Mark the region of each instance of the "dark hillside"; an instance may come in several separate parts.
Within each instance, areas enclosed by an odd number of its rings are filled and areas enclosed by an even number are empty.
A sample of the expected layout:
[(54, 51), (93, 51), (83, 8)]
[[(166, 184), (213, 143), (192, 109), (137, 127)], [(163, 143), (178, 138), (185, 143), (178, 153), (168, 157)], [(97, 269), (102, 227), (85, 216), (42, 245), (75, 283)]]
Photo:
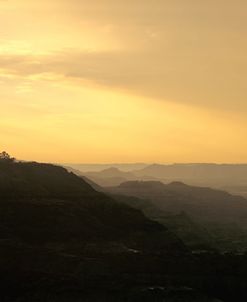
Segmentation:
[(29, 163), (19, 162), (0, 162), (0, 190), (1, 196), (11, 197), (54, 197), (58, 198), (71, 197), (80, 197), (86, 194), (97, 195), (88, 184), (74, 174), (69, 172), (64, 168), (48, 164), (40, 164), (33, 162)]
[(84, 288), (85, 284), (80, 282), (89, 282), (105, 276), (113, 282), (115, 273), (121, 278), (120, 271), (125, 271), (129, 273), (133, 270), (137, 272), (141, 268), (145, 271), (145, 263), (150, 262), (148, 272), (160, 270), (158, 259), (161, 255), (166, 255), (165, 258), (175, 260), (176, 255), (187, 255), (188, 251), (180, 240), (161, 225), (146, 218), (142, 212), (123, 204), (117, 203), (110, 197), (96, 191), (82, 179), (63, 168), (47, 164), (10, 162), (0, 162), (0, 277), (1, 294), (17, 294), (28, 286), (28, 291), (45, 289), (55, 282), (55, 289), (60, 291), (64, 278), (75, 287)]

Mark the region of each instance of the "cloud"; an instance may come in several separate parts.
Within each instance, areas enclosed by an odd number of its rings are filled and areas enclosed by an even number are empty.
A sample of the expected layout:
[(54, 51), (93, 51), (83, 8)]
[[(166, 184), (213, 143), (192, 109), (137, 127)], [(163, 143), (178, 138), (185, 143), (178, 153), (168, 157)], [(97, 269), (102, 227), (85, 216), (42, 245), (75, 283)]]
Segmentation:
[[(123, 2), (112, 0), (60, 0), (36, 2), (29, 0), (11, 1), (22, 11), (22, 18), (19, 22), (22, 29), (22, 19), (26, 20), (24, 31), (26, 37), (26, 27), (30, 28), (29, 22), (33, 21), (34, 31), (30, 37), (30, 54), (12, 54), (0, 54), (0, 68), (3, 77), (18, 77), (34, 81), (39, 79), (59, 81), (66, 79), (77, 85), (84, 81), (89, 81), (108, 88), (126, 90), (132, 93), (152, 98), (202, 106), (243, 110), (247, 110), (246, 99), (245, 79), (247, 75), (247, 44), (245, 39), (247, 32), (246, 16), (247, 6), (246, 1), (238, 0), (234, 3), (229, 0), (209, 0), (204, 2), (195, 0), (182, 1), (178, 0), (157, 0), (153, 1), (141, 0), (127, 0)], [(34, 55), (33, 48), (37, 51), (35, 45), (48, 46), (47, 54), (38, 54)], [(95, 44), (101, 46), (94, 51), (86, 51), (86, 46)], [(19, 44), (14, 44), (11, 50), (17, 50), (21, 48)], [(89, 36), (97, 35), (97, 41), (90, 41)], [(28, 20), (31, 11), (35, 18)], [(57, 52), (52, 49), (54, 45), (58, 47)], [(52, 31), (52, 23), (57, 31)], [(102, 46), (110, 46), (102, 51)], [(23, 34), (17, 31), (17, 36)], [(56, 19), (53, 18), (56, 10)], [(81, 48), (80, 44), (86, 45)]]
[(185, 53), (163, 53), (163, 51), (150, 52), (146, 51), (140, 52), (78, 52), (70, 50), (47, 56), (0, 56), (0, 67), (3, 75), (16, 76), (25, 79), (45, 79), (58, 81), (62, 78), (74, 81), (77, 86), (79, 81), (90, 81), (99, 85), (112, 89), (124, 89), (136, 94), (148, 97), (198, 105), (199, 106), (221, 106), (223, 103), (226, 108), (238, 105), (241, 110), (246, 107), (245, 74), (241, 59), (220, 57), (211, 57), (210, 60), (204, 52), (193, 56)]

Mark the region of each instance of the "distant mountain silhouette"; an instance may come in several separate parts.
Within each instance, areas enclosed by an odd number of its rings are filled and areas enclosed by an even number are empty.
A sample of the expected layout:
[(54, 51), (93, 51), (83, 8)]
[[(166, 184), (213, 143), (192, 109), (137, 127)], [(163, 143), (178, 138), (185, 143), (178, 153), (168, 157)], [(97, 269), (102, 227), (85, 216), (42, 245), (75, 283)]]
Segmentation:
[(142, 163), (119, 163), (99, 164), (81, 164), (79, 163), (77, 164), (68, 163), (64, 165), (67, 166), (68, 166), (79, 171), (83, 173), (88, 172), (98, 172), (111, 168), (116, 168), (124, 172), (130, 172), (135, 170), (139, 170), (144, 168), (149, 165), (148, 164)]
[(99, 185), (104, 187), (105, 186), (113, 186), (118, 185), (128, 180), (132, 180), (136, 179), (135, 175), (129, 172), (124, 172), (116, 168), (112, 167), (98, 172), (91, 172), (83, 173), (84, 176), (93, 181)]
[(207, 164), (193, 163), (191, 164), (174, 164), (168, 165), (154, 164), (132, 172), (134, 174), (139, 178), (144, 176), (153, 177), (160, 180), (165, 183), (173, 181), (180, 181), (185, 182), (191, 185), (203, 186), (207, 186), (229, 190), (228, 192), (237, 193), (247, 197), (247, 164)]
[[(101, 171), (97, 173), (97, 176), (114, 177), (122, 176), (124, 175), (127, 177), (125, 178), (133, 177), (132, 173), (128, 172), (125, 172), (121, 171), (117, 168), (112, 167)], [(89, 174), (93, 175), (93, 172), (89, 172)]]
[[(125, 165), (81, 165), (84, 167), (81, 171), (77, 169), (77, 174), (85, 175), (89, 179), (101, 186), (105, 187), (110, 186), (116, 186), (124, 182), (136, 180), (143, 181), (160, 181), (164, 183), (174, 182), (184, 182), (190, 185), (201, 186), (206, 186), (227, 191), (233, 194), (247, 197), (247, 164), (207, 164), (194, 163), (190, 164), (181, 164), (163, 165), (159, 164), (147, 165), (130, 164), (125, 167)], [(103, 170), (98, 170), (102, 167), (108, 167)], [(72, 165), (73, 169), (78, 165)], [(87, 173), (85, 167), (89, 169)]]
[(81, 173), (79, 174), (83, 175), (94, 182), (103, 187), (114, 186), (120, 185), (122, 183), (127, 181), (140, 180), (157, 181), (157, 178), (152, 177), (144, 175), (140, 177), (131, 172), (126, 172), (122, 171), (119, 169), (114, 167), (110, 167), (110, 168), (100, 171), (94, 172), (87, 172)]

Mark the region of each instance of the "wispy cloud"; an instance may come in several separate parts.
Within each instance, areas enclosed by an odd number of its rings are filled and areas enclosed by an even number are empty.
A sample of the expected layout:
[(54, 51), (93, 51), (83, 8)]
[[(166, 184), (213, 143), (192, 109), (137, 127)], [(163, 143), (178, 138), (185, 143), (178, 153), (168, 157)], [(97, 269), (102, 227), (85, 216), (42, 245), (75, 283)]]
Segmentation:
[[(199, 53), (193, 56), (191, 54), (178, 52), (173, 55), (170, 51), (165, 54), (162, 51), (156, 50), (152, 52), (147, 51), (139, 52), (134, 51), (124, 52), (117, 51), (113, 52), (80, 52), (72, 50), (67, 50), (48, 55), (0, 55), (0, 68), (2, 77), (17, 77), (32, 81), (39, 80), (58, 81), (56, 82), (67, 80), (74, 82), (75, 85), (81, 85), (80, 81), (90, 81), (99, 85), (112, 89), (123, 89), (139, 95), (178, 102), (186, 103), (190, 103), (201, 106), (220, 106), (224, 103), (224, 108), (229, 108), (238, 105), (241, 110), (246, 109), (245, 77), (247, 62), (247, 58), (227, 57), (223, 55), (210, 57), (205, 53)], [(20, 85), (27, 87), (27, 83)]]

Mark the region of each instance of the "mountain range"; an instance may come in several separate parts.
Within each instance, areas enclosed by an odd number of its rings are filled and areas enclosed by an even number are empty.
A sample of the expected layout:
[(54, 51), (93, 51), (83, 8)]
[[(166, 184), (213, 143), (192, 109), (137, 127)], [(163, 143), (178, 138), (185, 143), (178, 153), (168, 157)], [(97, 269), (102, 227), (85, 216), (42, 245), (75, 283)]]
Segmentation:
[[(189, 185), (202, 186), (207, 186), (228, 191), (233, 194), (239, 194), (237, 195), (247, 196), (247, 164), (205, 164), (195, 163), (193, 164), (177, 164), (165, 165), (157, 164), (149, 165), (139, 168), (135, 165), (133, 165), (131, 170), (131, 165), (128, 166), (128, 171), (122, 169), (121, 165), (113, 166), (115, 165), (110, 166), (106, 169), (90, 171), (90, 165), (87, 166), (89, 170), (80, 170), (80, 166), (77, 166), (80, 173), (90, 178), (100, 185), (103, 186), (115, 186), (127, 181), (134, 180), (150, 180), (159, 181), (166, 183), (177, 181), (183, 182)], [(98, 166), (99, 169), (102, 166)]]
[[(202, 187), (188, 185), (175, 179), (185, 178), (188, 182), (193, 182), (193, 177), (196, 181), (208, 183), (206, 176), (215, 172), (214, 179), (232, 179), (236, 176), (235, 183), (241, 178), (244, 183), (245, 169), (245, 165), (183, 164), (181, 164), (167, 166), (163, 165), (156, 165), (146, 166), (143, 170), (128, 172), (123, 172), (116, 168), (112, 168), (97, 172), (84, 173), (84, 178), (88, 182), (98, 191), (110, 192), (115, 198), (143, 211), (148, 217), (161, 223), (167, 227), (193, 249), (217, 248), (221, 251), (237, 251), (242, 252), (246, 250), (247, 244), (246, 219), (246, 201), (243, 197), (237, 196), (234, 194), (237, 187), (231, 186), (226, 188), (229, 192), (234, 191), (232, 195), (221, 189), (213, 189), (204, 186)], [(175, 181), (170, 182), (159, 181), (159, 177), (165, 177)], [(79, 176), (83, 175), (80, 171), (76, 171)], [(216, 182), (211, 179), (215, 186), (217, 188)], [(222, 175), (224, 169), (227, 175)], [(244, 193), (243, 189), (240, 193)]]
[[(62, 167), (49, 164), (41, 164), (33, 162), (17, 162), (13, 160), (0, 160), (0, 300), (8, 302), (27, 301), (37, 302), (66, 301), (114, 301), (127, 302), (150, 301), (164, 301), (213, 302), (215, 297), (227, 302), (232, 300), (245, 301), (247, 297), (245, 285), (247, 266), (246, 255), (222, 254), (213, 249), (206, 250), (204, 254), (194, 254), (189, 245), (183, 242), (182, 235), (175, 227), (174, 218), (182, 230), (191, 224), (191, 228), (196, 227), (190, 217), (191, 213), (196, 214), (195, 204), (207, 205), (209, 196), (219, 207), (228, 203), (244, 204), (244, 199), (236, 200), (228, 194), (203, 188), (192, 188), (180, 183), (173, 183), (166, 186), (160, 182), (141, 182), (131, 181), (109, 189), (101, 188), (85, 177), (80, 177)], [(172, 203), (178, 205), (184, 203), (191, 211), (190, 215), (183, 213), (170, 215)], [(165, 197), (174, 197), (167, 210), (163, 202)], [(211, 211), (205, 212), (206, 221), (212, 220)], [(217, 197), (229, 196), (224, 202)], [(230, 278), (232, 287), (227, 287)], [(202, 228), (201, 234), (207, 235)]]

